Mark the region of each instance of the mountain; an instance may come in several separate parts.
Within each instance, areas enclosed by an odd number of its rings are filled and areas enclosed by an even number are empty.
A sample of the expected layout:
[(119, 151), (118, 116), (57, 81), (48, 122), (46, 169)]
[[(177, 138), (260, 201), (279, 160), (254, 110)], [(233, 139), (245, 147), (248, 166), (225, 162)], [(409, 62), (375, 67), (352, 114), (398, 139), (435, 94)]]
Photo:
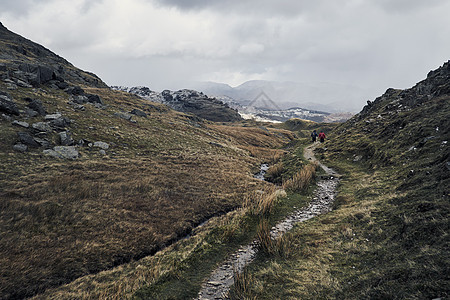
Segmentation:
[(200, 92), (185, 89), (177, 91), (172, 91), (166, 90), (161, 93), (159, 93), (152, 91), (147, 87), (135, 87), (129, 88), (125, 87), (113, 86), (113, 89), (122, 91), (132, 93), (150, 101), (157, 102), (167, 105), (173, 109), (182, 112), (191, 113), (208, 120), (218, 122), (233, 122), (243, 120), (239, 114), (235, 109), (231, 108), (225, 103), (217, 99), (208, 97), (208, 96)]
[[(152, 255), (189, 234), (195, 227), (213, 216), (220, 215), (240, 206), (249, 188), (262, 189), (267, 184), (253, 177), (253, 172), (265, 160), (279, 152), (281, 147), (294, 138), (291, 132), (272, 128), (244, 127), (245, 123), (239, 123), (228, 126), (176, 111), (165, 105), (147, 100), (133, 94), (112, 90), (94, 74), (81, 70), (46, 48), (20, 36), (0, 25), (0, 275), (0, 299), (21, 299), (37, 295), (87, 275), (91, 276), (120, 265)], [(197, 100), (214, 102), (203, 95), (183, 91), (164, 94), (167, 98), (172, 97), (174, 102), (195, 106)], [(88, 292), (82, 287), (79, 292)]]
[(253, 101), (262, 91), (282, 109), (286, 109), (294, 107), (300, 107), (307, 109), (331, 112), (357, 112), (363, 105), (368, 93), (366, 90), (358, 87), (332, 83), (308, 83), (282, 82), (258, 80), (252, 80), (244, 83), (234, 88), (226, 84), (210, 82), (196, 84), (192, 87), (214, 97), (221, 96), (229, 96), (242, 105), (247, 105)]

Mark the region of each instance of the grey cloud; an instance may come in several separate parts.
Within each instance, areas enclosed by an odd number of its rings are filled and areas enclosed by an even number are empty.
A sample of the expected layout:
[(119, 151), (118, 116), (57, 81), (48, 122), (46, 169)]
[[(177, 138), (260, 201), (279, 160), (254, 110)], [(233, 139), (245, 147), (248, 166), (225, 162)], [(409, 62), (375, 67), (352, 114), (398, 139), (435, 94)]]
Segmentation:
[(405, 14), (414, 11), (428, 9), (444, 4), (448, 2), (447, 0), (429, 0), (425, 1), (421, 0), (378, 0), (376, 1), (372, 1), (374, 5), (378, 6), (388, 13)]
[(199, 10), (206, 9), (224, 12), (241, 14), (246, 15), (270, 15), (274, 16), (279, 15), (288, 16), (298, 16), (314, 8), (321, 6), (321, 3), (326, 2), (323, 0), (317, 0), (313, 1), (307, 0), (298, 0), (294, 1), (288, 0), (280, 0), (276, 1), (270, 0), (252, 0), (248, 1), (236, 0), (212, 1), (206, 0), (194, 0), (190, 1), (176, 0), (153, 0), (161, 5), (175, 7), (181, 10)]
[[(14, 0), (2, 0), (0, 4), (0, 9), (3, 13), (8, 12), (14, 15), (26, 15), (38, 1), (39, 0), (24, 0), (20, 1)], [(45, 0), (41, 2), (46, 2)]]
[[(56, 1), (52, 0), (1, 0), (0, 5), (0, 13), (9, 13), (15, 16), (25, 16), (31, 13), (35, 10), (36, 6), (41, 6), (46, 5), (52, 2), (57, 3)], [(100, 3), (105, 0), (85, 0), (81, 7), (81, 12), (84, 13), (88, 12), (96, 3)], [(70, 9), (71, 7), (66, 5), (64, 2), (59, 2), (59, 4), (66, 9)]]

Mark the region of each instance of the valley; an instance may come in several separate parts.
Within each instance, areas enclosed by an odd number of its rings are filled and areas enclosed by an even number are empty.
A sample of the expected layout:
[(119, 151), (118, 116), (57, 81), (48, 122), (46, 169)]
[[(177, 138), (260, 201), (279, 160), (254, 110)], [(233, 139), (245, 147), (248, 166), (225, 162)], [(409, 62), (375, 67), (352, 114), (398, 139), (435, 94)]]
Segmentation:
[[(210, 274), (246, 244), (252, 262), (226, 274), (228, 298), (235, 299), (445, 299), (449, 297), (449, 271), (450, 151), (448, 146), (450, 122), (450, 62), (446, 62), (413, 87), (405, 90), (389, 89), (345, 122), (336, 123), (287, 117), (278, 123), (262, 122), (242, 118), (231, 105), (193, 90), (154, 92), (144, 89), (110, 88), (96, 75), (79, 69), (49, 50), (10, 31), (0, 23), (0, 266), (0, 299), (191, 299), (208, 297), (199, 293), (205, 284), (220, 285)], [(327, 135), (325, 142), (311, 145), (310, 132), (324, 130)], [(265, 174), (255, 178), (262, 164), (267, 165)]]

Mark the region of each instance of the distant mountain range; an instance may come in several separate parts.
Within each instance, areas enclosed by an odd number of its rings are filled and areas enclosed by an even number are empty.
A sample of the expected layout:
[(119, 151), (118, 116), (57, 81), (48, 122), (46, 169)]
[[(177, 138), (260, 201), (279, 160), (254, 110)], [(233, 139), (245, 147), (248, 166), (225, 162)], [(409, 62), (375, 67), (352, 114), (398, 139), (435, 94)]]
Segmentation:
[(259, 121), (278, 122), (283, 122), (293, 118), (315, 121), (316, 122), (341, 122), (345, 121), (351, 117), (352, 113), (333, 113), (297, 107), (286, 109), (282, 109), (262, 91), (252, 102), (244, 101), (239, 102), (228, 96), (221, 96), (211, 97), (201, 92), (186, 89), (177, 91), (172, 91), (166, 90), (160, 93), (153, 91), (147, 87), (143, 86), (132, 87), (118, 86), (111, 86), (112, 89), (134, 94), (142, 98), (147, 100), (164, 104), (178, 111), (192, 113), (203, 118), (213, 121), (238, 121), (242, 117), (248, 119), (252, 118)]
[(214, 97), (227, 97), (231, 98), (238, 103), (245, 106), (253, 102), (262, 92), (282, 109), (288, 109), (294, 107), (330, 112), (330, 113), (341, 112), (358, 112), (363, 107), (367, 100), (368, 91), (359, 87), (333, 83), (310, 83), (282, 82), (259, 80), (248, 81), (236, 87), (232, 87), (227, 84), (212, 82), (201, 82), (193, 84), (190, 88), (197, 90)]

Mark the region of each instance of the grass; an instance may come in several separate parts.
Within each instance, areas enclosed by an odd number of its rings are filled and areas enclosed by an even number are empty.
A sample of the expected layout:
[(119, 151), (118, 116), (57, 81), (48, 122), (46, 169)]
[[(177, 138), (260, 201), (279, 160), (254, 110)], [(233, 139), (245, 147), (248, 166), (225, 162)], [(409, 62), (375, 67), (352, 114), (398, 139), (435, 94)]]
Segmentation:
[(449, 246), (449, 179), (447, 165), (449, 151), (447, 144), (449, 125), (448, 97), (437, 97), (420, 106), (398, 113), (392, 112), (387, 100), (374, 108), (372, 114), (362, 119), (355, 118), (337, 128), (330, 134), (331, 138), (315, 153), (326, 163), (343, 174), (333, 211), (297, 225), (287, 238), (291, 256), (283, 257), (266, 251), (248, 269), (244, 280), (245, 288), (241, 298), (256, 299), (421, 299), (448, 298), (450, 293), (448, 272), (450, 264)]
[[(44, 87), (40, 90), (20, 89), (9, 92), (21, 110), (25, 108), (24, 97), (39, 98), (50, 113), (59, 112), (73, 120), (70, 130), (75, 141), (82, 139), (88, 142), (103, 141), (111, 144), (105, 157), (92, 147), (80, 147), (81, 158), (75, 161), (63, 161), (43, 156), (40, 149), (31, 149), (26, 153), (19, 153), (12, 150), (19, 128), (4, 120), (0, 121), (2, 141), (0, 145), (0, 181), (1, 275), (0, 296), (5, 299), (28, 297), (73, 281), (83, 276), (89, 276), (151, 255), (191, 232), (194, 227), (210, 217), (223, 214), (242, 205), (242, 200), (249, 190), (264, 188), (267, 184), (253, 178), (253, 172), (260, 163), (283, 152), (280, 147), (292, 138), (292, 133), (277, 129), (266, 130), (244, 127), (239, 124), (227, 125), (216, 124), (169, 110), (164, 106), (106, 89), (83, 87), (87, 92), (100, 95), (107, 107), (99, 109), (87, 104), (84, 112), (77, 111), (67, 104), (67, 96)], [(149, 118), (136, 117), (136, 124), (113, 116), (116, 111), (131, 111), (134, 107), (148, 112)], [(87, 298), (92, 289), (86, 288), (79, 296)], [(136, 275), (139, 282), (152, 275)], [(40, 121), (40, 116), (26, 121), (30, 123)], [(130, 283), (119, 289), (128, 289), (136, 284)], [(94, 291), (93, 295), (100, 296), (101, 291)], [(46, 138), (54, 140), (50, 133)]]
[[(259, 192), (246, 195), (247, 205), (224, 215), (213, 218), (200, 228), (195, 229), (190, 238), (182, 240), (152, 255), (97, 274), (82, 277), (71, 283), (52, 290), (40, 295), (35, 299), (57, 299), (67, 297), (90, 299), (97, 299), (103, 295), (107, 295), (112, 299), (128, 299), (132, 298), (141, 299), (191, 299), (196, 296), (202, 282), (216, 265), (222, 262), (227, 256), (241, 245), (251, 241), (256, 237), (257, 227), (261, 218), (265, 218), (269, 224), (273, 224), (284, 217), (288, 212), (307, 203), (308, 198), (298, 195), (286, 195), (269, 184), (263, 182)], [(266, 211), (265, 204), (273, 201), (270, 216)]]

